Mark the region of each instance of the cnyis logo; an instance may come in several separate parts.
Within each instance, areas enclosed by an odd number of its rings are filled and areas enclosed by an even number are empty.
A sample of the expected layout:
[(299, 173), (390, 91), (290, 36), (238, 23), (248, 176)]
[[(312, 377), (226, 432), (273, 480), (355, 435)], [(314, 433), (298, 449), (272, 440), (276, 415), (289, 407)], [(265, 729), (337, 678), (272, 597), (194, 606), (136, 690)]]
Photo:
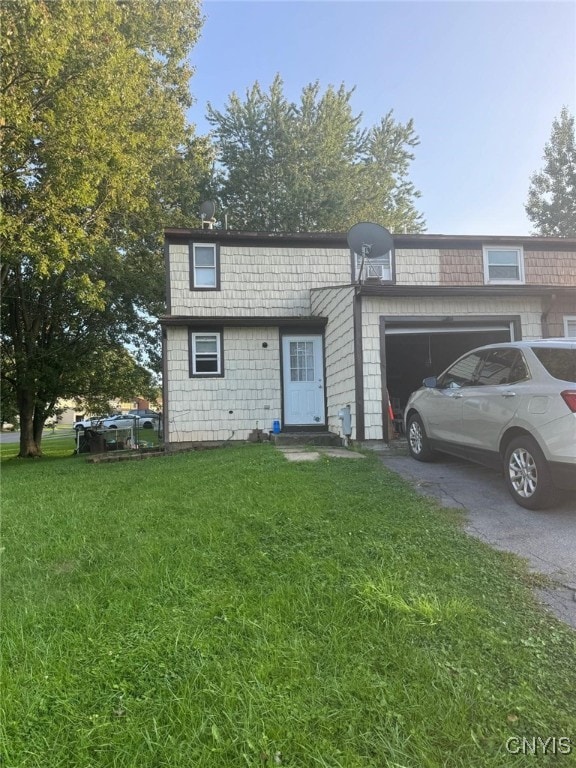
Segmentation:
[(515, 736), (507, 739), (506, 744), (506, 750), (509, 754), (522, 755), (568, 755), (572, 753), (573, 747), (573, 743), (570, 737), (564, 736), (559, 737), (553, 736), (544, 738), (540, 736), (528, 738)]

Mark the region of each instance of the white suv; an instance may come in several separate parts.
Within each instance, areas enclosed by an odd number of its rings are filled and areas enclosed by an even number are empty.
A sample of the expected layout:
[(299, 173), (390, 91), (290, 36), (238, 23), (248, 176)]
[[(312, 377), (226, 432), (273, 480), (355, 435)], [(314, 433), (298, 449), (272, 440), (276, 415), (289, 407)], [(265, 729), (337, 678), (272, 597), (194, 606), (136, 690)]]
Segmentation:
[(431, 461), (437, 452), (452, 454), (503, 470), (508, 490), (517, 503), (529, 509), (544, 509), (557, 501), (558, 489), (576, 490), (576, 339), (544, 339), (490, 345), (475, 349), (462, 356), (439, 376), (424, 379), (424, 387), (411, 394), (404, 416), (410, 454), (419, 461)]

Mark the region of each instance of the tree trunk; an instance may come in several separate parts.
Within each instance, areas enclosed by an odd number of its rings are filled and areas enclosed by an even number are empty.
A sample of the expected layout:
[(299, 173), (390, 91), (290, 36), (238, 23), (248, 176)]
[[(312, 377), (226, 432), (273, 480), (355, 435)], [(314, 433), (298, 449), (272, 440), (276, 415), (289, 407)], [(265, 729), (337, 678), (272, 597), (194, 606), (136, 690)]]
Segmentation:
[(34, 418), (34, 397), (32, 393), (28, 392), (19, 392), (18, 399), (20, 423), (20, 448), (18, 456), (21, 458), (37, 458), (42, 455), (41, 446), (42, 429), (38, 433), (38, 428)]

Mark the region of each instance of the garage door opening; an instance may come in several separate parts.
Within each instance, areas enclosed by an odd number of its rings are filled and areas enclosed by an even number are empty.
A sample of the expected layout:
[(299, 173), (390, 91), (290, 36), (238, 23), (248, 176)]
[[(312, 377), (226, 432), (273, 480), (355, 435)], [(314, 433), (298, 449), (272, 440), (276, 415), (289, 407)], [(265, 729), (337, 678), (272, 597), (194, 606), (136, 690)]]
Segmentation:
[(510, 327), (500, 327), (491, 329), (484, 327), (478, 330), (469, 329), (455, 330), (444, 327), (414, 331), (398, 328), (386, 329), (385, 339), (386, 361), (386, 378), (388, 390), (395, 414), (402, 412), (411, 393), (422, 385), (422, 381), (425, 377), (438, 375), (461, 355), (476, 347), (493, 343), (510, 341), (512, 336)]

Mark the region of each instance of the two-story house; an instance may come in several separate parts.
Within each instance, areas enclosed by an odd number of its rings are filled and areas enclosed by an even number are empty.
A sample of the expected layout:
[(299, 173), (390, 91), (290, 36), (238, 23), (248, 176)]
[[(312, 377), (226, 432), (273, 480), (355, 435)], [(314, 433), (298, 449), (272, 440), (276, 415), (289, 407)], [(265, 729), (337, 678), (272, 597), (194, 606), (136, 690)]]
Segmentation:
[(270, 431), (276, 419), (283, 431), (320, 430), (341, 434), (340, 411), (349, 405), (352, 423), (351, 439), (364, 442), (390, 440), (389, 401), (402, 406), (424, 376), (438, 373), (465, 351), (483, 344), (512, 339), (576, 335), (576, 238), (395, 235), (392, 251), (365, 265), (361, 275), (359, 256), (350, 252), (345, 234), (325, 233), (271, 234), (209, 229), (167, 229), (165, 235), (167, 314), (161, 320), (163, 335), (163, 390), (166, 444), (247, 439), (256, 430)]

